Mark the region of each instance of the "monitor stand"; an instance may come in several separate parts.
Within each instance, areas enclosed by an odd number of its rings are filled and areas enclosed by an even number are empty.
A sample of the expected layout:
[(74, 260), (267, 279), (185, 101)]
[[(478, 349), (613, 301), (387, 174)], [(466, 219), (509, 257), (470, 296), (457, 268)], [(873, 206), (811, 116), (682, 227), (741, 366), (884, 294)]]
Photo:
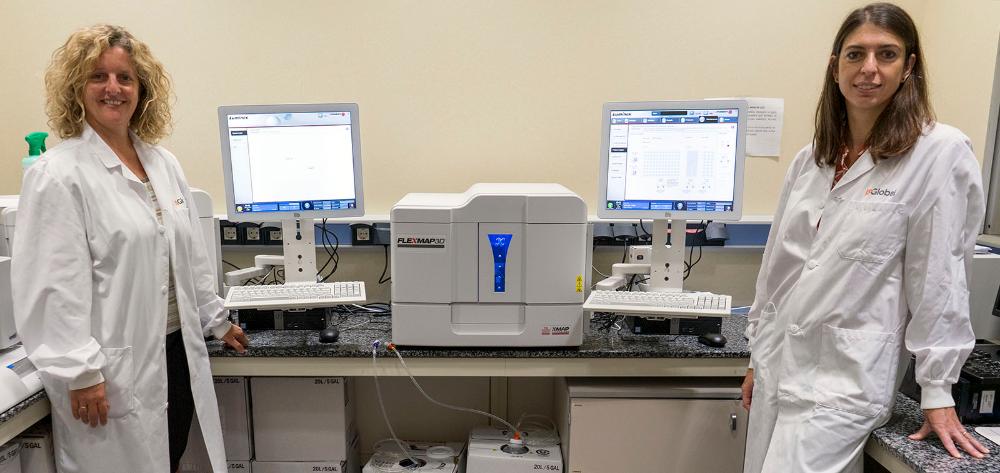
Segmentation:
[(685, 243), (687, 221), (683, 219), (655, 219), (653, 225), (651, 247), (650, 277), (647, 283), (647, 290), (659, 292), (683, 292)]
[(314, 219), (298, 219), (282, 220), (282, 230), (285, 279), (286, 283), (304, 282), (313, 283), (317, 282), (317, 275)]
[(683, 292), (685, 255), (686, 219), (669, 219), (653, 220), (650, 263), (616, 263), (612, 265), (612, 274), (594, 285), (596, 290), (615, 291), (626, 285), (633, 275), (649, 275), (648, 279), (639, 285), (640, 290), (651, 292)]

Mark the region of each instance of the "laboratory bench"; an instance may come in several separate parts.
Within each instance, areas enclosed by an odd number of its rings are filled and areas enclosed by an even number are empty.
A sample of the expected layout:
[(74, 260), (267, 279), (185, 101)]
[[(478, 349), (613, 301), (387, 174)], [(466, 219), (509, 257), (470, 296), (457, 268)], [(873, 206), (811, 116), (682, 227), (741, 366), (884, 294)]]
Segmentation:
[[(728, 341), (725, 347), (715, 348), (699, 344), (694, 336), (677, 336), (631, 335), (617, 329), (613, 335), (594, 326), (580, 347), (548, 348), (481, 348), (397, 347), (407, 366), (416, 376), (561, 377), (604, 376), (625, 377), (668, 376), (713, 377), (742, 377), (746, 372), (750, 350), (743, 335), (747, 320), (741, 316), (724, 320), (722, 331)], [(340, 339), (334, 343), (319, 343), (318, 331), (261, 331), (249, 333), (251, 347), (242, 356), (218, 341), (207, 343), (213, 371), (216, 376), (370, 376), (374, 373), (380, 376), (406, 375), (395, 356), (384, 349), (384, 344), (392, 339), (389, 321), (374, 316), (368, 321), (347, 320), (340, 325)], [(377, 351), (378, 362), (372, 363), (372, 343), (380, 340), (383, 348)]]
[(26, 399), (8, 409), (7, 411), (0, 413), (0, 445), (4, 444), (21, 433), (46, 416), (50, 414), (50, 404), (44, 390), (30, 396)]
[[(725, 347), (713, 348), (698, 343), (695, 336), (636, 336), (621, 330), (604, 330), (593, 326), (580, 347), (564, 348), (455, 348), (397, 347), (410, 370), (415, 376), (558, 377), (742, 377), (745, 373), (749, 356), (748, 344), (742, 335), (746, 325), (746, 318), (734, 317), (724, 321), (722, 331), (729, 341)], [(388, 320), (372, 317), (366, 321), (348, 320), (340, 325), (340, 339), (334, 343), (319, 343), (317, 330), (250, 331), (251, 346), (246, 354), (240, 355), (216, 341), (207, 343), (215, 376), (405, 376), (406, 372), (393, 354), (381, 349), (376, 352), (377, 362), (372, 361), (372, 342), (379, 339), (383, 344), (392, 337)], [(1000, 471), (1000, 455), (995, 454), (984, 460), (948, 458), (938, 440), (916, 442), (905, 437), (919, 428), (922, 418), (918, 404), (900, 393), (889, 423), (875, 431), (868, 441), (866, 452), (891, 472), (959, 472), (968, 473)], [(48, 414), (50, 404), (42, 391), (0, 414), (0, 445)], [(974, 433), (979, 440), (1000, 454), (1000, 448)]]
[(906, 438), (921, 427), (923, 418), (919, 403), (898, 392), (892, 416), (886, 425), (874, 431), (866, 446), (866, 451), (869, 455), (892, 473), (910, 472), (931, 473), (990, 473), (1000, 471), (1000, 447), (974, 431), (975, 426), (966, 425), (967, 430), (981, 443), (991, 450), (992, 454), (978, 460), (962, 452), (963, 459), (951, 458), (937, 438), (921, 441), (914, 441)]

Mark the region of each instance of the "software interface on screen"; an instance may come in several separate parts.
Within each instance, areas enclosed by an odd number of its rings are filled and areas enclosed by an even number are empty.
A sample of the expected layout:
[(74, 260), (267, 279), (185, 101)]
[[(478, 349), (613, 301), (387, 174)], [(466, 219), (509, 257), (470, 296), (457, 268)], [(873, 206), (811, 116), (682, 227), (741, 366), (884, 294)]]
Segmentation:
[(638, 110), (611, 110), (610, 117), (607, 177), (607, 209), (617, 210), (731, 212), (734, 203), (736, 182), (738, 109)]
[(227, 115), (228, 132), (235, 207), (236, 213), (257, 212), (332, 210), (355, 208), (357, 204), (354, 180), (354, 163), (350, 112), (323, 112), (237, 114)]

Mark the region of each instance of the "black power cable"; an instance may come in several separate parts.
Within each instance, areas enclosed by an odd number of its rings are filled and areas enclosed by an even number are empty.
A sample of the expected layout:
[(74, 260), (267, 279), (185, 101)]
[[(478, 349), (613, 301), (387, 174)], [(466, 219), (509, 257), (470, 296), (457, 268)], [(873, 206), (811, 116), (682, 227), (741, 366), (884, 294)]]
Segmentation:
[[(685, 261), (685, 266), (684, 279), (686, 280), (695, 266), (701, 261), (703, 254), (704, 238), (700, 238), (698, 245), (693, 245), (689, 247), (689, 251), (687, 261)], [(699, 223), (700, 228), (695, 233), (704, 233), (706, 224), (704, 220)], [(696, 247), (697, 247), (699, 253), (697, 259), (695, 259), (693, 254)]]
[[(339, 255), (338, 251), (340, 243), (336, 233), (329, 230), (326, 225), (327, 220), (325, 217), (322, 222), (322, 246), (329, 256), (325, 264), (317, 271), (317, 275), (321, 275), (325, 269), (329, 266), (332, 261), (333, 266), (328, 274), (320, 279), (320, 282), (325, 282), (337, 271), (339, 264)], [(333, 246), (332, 250), (328, 247), (331, 245)], [(333, 241), (329, 240), (332, 235)]]
[(384, 260), (385, 262), (382, 273), (378, 281), (379, 284), (383, 284), (387, 282), (391, 281), (391, 276), (388, 278), (386, 278), (386, 274), (388, 270), (389, 262), (389, 245), (383, 245), (384, 249), (385, 258)]

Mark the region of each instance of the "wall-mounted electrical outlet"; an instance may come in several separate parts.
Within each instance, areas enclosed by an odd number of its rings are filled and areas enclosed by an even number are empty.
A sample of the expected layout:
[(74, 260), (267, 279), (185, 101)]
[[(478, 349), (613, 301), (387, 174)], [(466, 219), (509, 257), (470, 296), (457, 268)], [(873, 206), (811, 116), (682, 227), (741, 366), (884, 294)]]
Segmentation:
[(353, 224), (351, 227), (351, 242), (353, 246), (373, 245), (373, 226), (366, 224)]
[(266, 245), (282, 245), (282, 232), (280, 223), (261, 223), (257, 228), (259, 239), (259, 244)]
[(261, 236), (259, 227), (246, 227), (246, 242), (249, 243), (253, 242), (254, 243), (259, 243)]

